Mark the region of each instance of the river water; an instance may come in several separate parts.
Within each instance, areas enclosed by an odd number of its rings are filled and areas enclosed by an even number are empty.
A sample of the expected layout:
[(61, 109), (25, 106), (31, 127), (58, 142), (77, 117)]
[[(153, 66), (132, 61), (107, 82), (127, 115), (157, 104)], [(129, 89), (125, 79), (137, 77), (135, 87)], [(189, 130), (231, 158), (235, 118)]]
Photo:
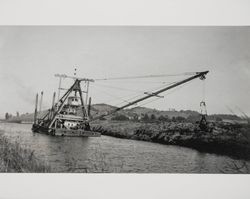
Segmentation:
[[(244, 168), (238, 171), (237, 167), (243, 166), (243, 161), (233, 159), (227, 156), (218, 155), (206, 153), (201, 153), (196, 150), (184, 147), (164, 145), (160, 144), (141, 141), (115, 138), (107, 136), (83, 138), (71, 137), (54, 137), (31, 132), (31, 124), (0, 123), (0, 133), (5, 135), (12, 141), (17, 141), (24, 147), (34, 150), (35, 155), (51, 167), (52, 172), (90, 172), (141, 173), (229, 173), (250, 172)], [(247, 162), (248, 167), (250, 162)]]

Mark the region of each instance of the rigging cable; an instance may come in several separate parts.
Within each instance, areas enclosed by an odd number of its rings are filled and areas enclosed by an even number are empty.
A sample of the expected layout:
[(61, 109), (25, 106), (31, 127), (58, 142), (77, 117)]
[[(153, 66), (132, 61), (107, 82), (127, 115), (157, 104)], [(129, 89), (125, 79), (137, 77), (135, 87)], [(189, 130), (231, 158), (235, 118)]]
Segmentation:
[[(109, 92), (106, 92), (98, 88), (96, 88), (96, 89), (105, 94), (111, 97), (115, 98), (119, 100), (122, 100), (124, 104), (125, 103), (130, 103), (127, 101), (123, 99), (125, 98), (121, 97), (118, 97), (108, 93)], [(109, 100), (109, 102), (110, 102), (110, 101)]]
[[(141, 96), (141, 97), (145, 95), (145, 91), (139, 90), (141, 91), (137, 90), (127, 89), (119, 87), (109, 86), (101, 84), (96, 85), (95, 83), (94, 86), (97, 86), (101, 87), (99, 86), (107, 87), (113, 89), (117, 89), (121, 91), (121, 90), (134, 92), (138, 93), (136, 92), (142, 93), (138, 95), (132, 97), (131, 95), (125, 97), (131, 97), (125, 100), (124, 101), (124, 97), (118, 97), (110, 94), (102, 90), (98, 89), (96, 90), (99, 90), (107, 95), (108, 95), (117, 99), (121, 100), (123, 101), (115, 105), (116, 106), (122, 105), (124, 103), (129, 103), (129, 100), (131, 100)], [(154, 90), (163, 88), (168, 85), (171, 85), (177, 82), (170, 82), (172, 83), (167, 82), (166, 84), (156, 87), (155, 87), (148, 91), (146, 92), (153, 92)], [(109, 102), (110, 104), (110, 101)]]
[(207, 115), (207, 111), (205, 99), (206, 90), (204, 89), (206, 89), (205, 86), (206, 86), (205, 83), (205, 79), (201, 80), (203, 81), (202, 84), (202, 101), (200, 103), (201, 115)]
[[(185, 85), (181, 85), (181, 86), (176, 88), (169, 92), (164, 95), (164, 97), (171, 94), (184, 87), (184, 86), (190, 84), (188, 83), (192, 83), (190, 82), (186, 83)], [(153, 102), (161, 99), (162, 98), (157, 98), (155, 99), (154, 99), (145, 103), (144, 103), (140, 105), (135, 107), (140, 107)]]
[[(153, 94), (153, 91), (166, 87), (167, 85), (171, 85), (176, 83), (177, 82), (173, 82), (171, 83), (166, 84), (163, 86), (159, 86), (161, 87), (154, 88), (148, 91), (146, 91), (147, 92), (152, 92)], [(144, 96), (145, 95), (145, 91), (144, 91), (142, 95), (139, 95), (130, 99), (127, 100), (131, 100), (137, 97)], [(121, 105), (123, 104), (121, 103), (120, 103), (115, 106)]]
[(176, 82), (167, 82), (163, 84), (165, 85), (161, 85), (159, 88), (159, 86), (155, 87), (148, 91), (137, 90), (124, 88), (120, 87), (112, 86), (101, 84), (97, 83), (99, 84), (95, 84), (95, 86), (97, 86), (101, 87), (101, 86), (113, 89), (117, 89), (121, 91), (121, 90), (125, 91), (138, 92), (144, 94), (146, 92), (153, 92), (154, 90), (164, 88), (165, 86), (174, 84), (178, 82), (179, 81), (174, 81)]
[[(104, 93), (115, 98), (120, 100), (121, 98), (123, 102), (120, 103), (114, 106), (117, 106), (124, 103), (130, 103), (129, 99), (130, 100), (131, 100), (140, 96), (142, 96), (146, 93), (146, 92), (139, 90), (141, 91), (137, 90), (127, 89), (118, 87), (103, 85), (104, 84), (100, 84), (95, 86), (99, 86), (110, 87), (108, 88), (123, 90), (135, 92), (141, 92), (143, 95), (140, 95), (142, 94), (133, 97), (126, 100), (123, 99), (125, 98), (115, 96), (103, 91), (104, 90), (100, 90)], [(173, 82), (162, 85), (159, 87), (154, 88), (147, 92), (152, 92), (153, 94), (153, 91), (166, 87), (167, 85), (171, 85), (177, 83), (178, 81), (174, 82)], [(184, 85), (181, 86), (166, 94), (168, 95), (182, 88)], [(161, 98), (156, 98), (158, 99), (154, 99), (139, 106), (145, 105), (149, 103), (153, 102), (160, 99)], [(150, 77), (152, 77), (151, 75)]]
[(113, 80), (128, 79), (134, 79), (149, 78), (165, 77), (170, 76), (176, 76), (189, 75), (193, 75), (197, 73), (193, 72), (185, 72), (187, 73), (172, 74), (168, 74), (156, 75), (152, 75), (138, 76), (134, 76), (120, 77), (110, 78), (94, 79), (96, 81), (100, 81)]
[(97, 83), (96, 82), (95, 86), (101, 86), (113, 89), (117, 89), (121, 91), (121, 90), (126, 91), (137, 92), (135, 93), (139, 92), (143, 92), (141, 93), (145, 92), (141, 90), (136, 90), (130, 89), (119, 87), (113, 86), (105, 85)]
[(205, 80), (201, 80), (203, 81), (202, 86), (202, 101), (206, 101), (205, 100), (206, 94), (205, 96), (206, 92), (206, 89)]
[[(167, 82), (162, 80), (160, 81), (148, 81), (136, 80), (132, 81), (134, 80), (130, 81), (132, 80), (129, 81), (125, 80), (127, 81), (123, 80), (119, 80), (119, 84), (164, 84), (169, 82)], [(110, 83), (116, 82), (117, 84), (117, 80), (112, 80), (108, 81)], [(106, 82), (104, 83), (107, 83), (107, 80)]]

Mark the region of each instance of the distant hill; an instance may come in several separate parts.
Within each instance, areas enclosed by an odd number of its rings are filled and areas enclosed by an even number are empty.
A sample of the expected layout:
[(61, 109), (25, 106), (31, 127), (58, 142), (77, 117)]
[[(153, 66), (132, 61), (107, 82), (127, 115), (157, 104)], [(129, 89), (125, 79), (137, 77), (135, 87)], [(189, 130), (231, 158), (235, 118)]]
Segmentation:
[[(167, 116), (170, 118), (176, 117), (193, 118), (194, 120), (198, 119), (200, 114), (196, 111), (188, 110), (183, 110), (179, 111), (173, 110), (163, 111), (155, 109), (153, 109), (145, 107), (135, 107), (135, 108), (121, 110), (121, 111), (117, 112), (117, 114), (121, 114), (126, 116), (129, 117), (136, 115), (138, 116), (142, 116), (146, 114), (150, 116), (151, 115), (155, 115), (156, 117), (163, 116)], [(103, 104), (93, 104), (91, 108), (91, 115), (94, 116), (100, 115), (106, 113), (107, 113), (117, 108), (117, 107), (110, 105), (102, 103)], [(226, 119), (237, 120), (241, 120), (241, 118), (235, 115), (222, 114), (219, 114), (215, 115), (209, 115), (208, 118), (212, 120), (216, 120), (216, 118)], [(14, 117), (9, 120), (15, 121), (18, 120), (28, 122), (32, 122), (34, 117), (34, 113), (29, 113), (31, 114), (23, 114), (18, 117)], [(46, 114), (47, 110), (45, 110), (38, 114), (39, 118)], [(80, 109), (79, 112), (80, 114)]]
[(117, 108), (117, 107), (110, 105), (102, 103), (103, 104), (95, 104), (91, 106), (91, 115), (94, 115), (103, 113), (112, 111)]

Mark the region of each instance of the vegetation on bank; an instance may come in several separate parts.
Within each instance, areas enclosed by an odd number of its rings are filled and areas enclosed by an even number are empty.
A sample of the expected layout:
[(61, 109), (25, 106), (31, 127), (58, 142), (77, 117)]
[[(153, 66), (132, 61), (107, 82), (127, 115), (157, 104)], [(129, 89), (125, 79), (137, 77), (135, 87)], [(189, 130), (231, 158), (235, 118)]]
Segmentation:
[(245, 159), (250, 160), (250, 125), (229, 124), (217, 123), (211, 124), (209, 131), (202, 131), (197, 124), (193, 123), (183, 122), (171, 122), (151, 123), (147, 123), (124, 121), (101, 121), (92, 125), (94, 130), (100, 132), (104, 135), (107, 135), (120, 138), (134, 139), (165, 144), (174, 145), (184, 146), (196, 149), (200, 151), (226, 155), (233, 156), (237, 158)]
[(32, 151), (28, 149), (23, 148), (16, 142), (13, 143), (8, 140), (5, 136), (0, 134), (0, 172), (14, 172), (12, 173), (21, 172), (28, 172), (26, 173), (32, 172), (30, 173), (37, 172), (49, 172), (51, 169), (42, 162), (34, 155), (34, 151)]

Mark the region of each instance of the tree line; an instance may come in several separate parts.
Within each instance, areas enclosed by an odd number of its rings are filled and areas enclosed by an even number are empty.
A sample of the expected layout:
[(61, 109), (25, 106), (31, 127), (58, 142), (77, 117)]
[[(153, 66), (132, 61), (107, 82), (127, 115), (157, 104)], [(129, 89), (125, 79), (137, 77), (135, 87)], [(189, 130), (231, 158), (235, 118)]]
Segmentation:
[(129, 117), (125, 115), (121, 114), (116, 115), (111, 118), (111, 120), (124, 121), (129, 121), (127, 120), (135, 121), (152, 122), (182, 122), (186, 121), (186, 118), (181, 116), (171, 117), (171, 118), (167, 115), (161, 115), (157, 117), (155, 114), (147, 114), (147, 113), (140, 116), (136, 115), (132, 117)]
[[(11, 113), (6, 112), (5, 115), (5, 120), (8, 120), (14, 117), (13, 116)], [(16, 115), (16, 117), (19, 117), (19, 112), (17, 110)]]

